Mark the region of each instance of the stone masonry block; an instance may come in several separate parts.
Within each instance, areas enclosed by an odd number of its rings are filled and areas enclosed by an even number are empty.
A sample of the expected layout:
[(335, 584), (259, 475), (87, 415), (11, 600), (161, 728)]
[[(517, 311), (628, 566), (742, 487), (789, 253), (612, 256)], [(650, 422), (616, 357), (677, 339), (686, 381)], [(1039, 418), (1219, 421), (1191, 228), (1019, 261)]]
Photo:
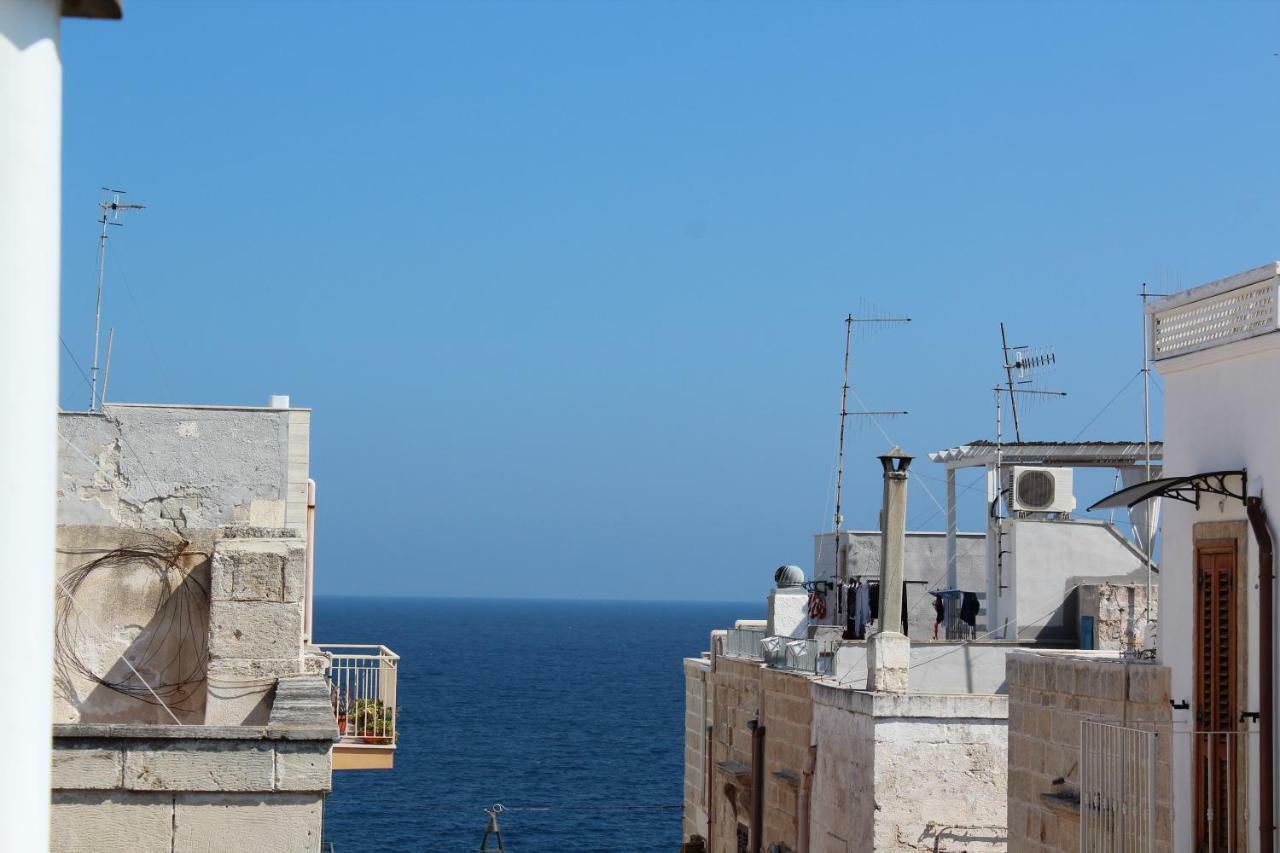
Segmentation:
[(174, 850), (207, 853), (241, 853), (247, 849), (285, 853), (313, 853), (319, 849), (322, 817), (322, 796), (318, 794), (185, 794), (176, 797), (173, 813)]
[(267, 792), (273, 790), (275, 778), (274, 755), (269, 746), (255, 746), (250, 749), (230, 747), (229, 743), (202, 743), (191, 748), (176, 748), (173, 741), (128, 748), (125, 754), (124, 783), (126, 788), (134, 790), (194, 791), (244, 791)]
[(172, 795), (117, 792), (55, 791), (52, 796), (50, 850), (61, 853), (173, 853), (172, 835), (174, 809)]
[(93, 790), (114, 789), (122, 787), (123, 749), (69, 747), (59, 744), (54, 749), (52, 759), (52, 788), (68, 790)]
[(301, 660), (303, 609), (301, 603), (258, 601), (224, 601), (213, 603), (210, 607), (208, 648), (211, 658), (275, 659), (292, 658)]
[(330, 791), (332, 786), (332, 772), (331, 750), (327, 744), (323, 749), (310, 745), (281, 742), (276, 746), (276, 789), (283, 791)]

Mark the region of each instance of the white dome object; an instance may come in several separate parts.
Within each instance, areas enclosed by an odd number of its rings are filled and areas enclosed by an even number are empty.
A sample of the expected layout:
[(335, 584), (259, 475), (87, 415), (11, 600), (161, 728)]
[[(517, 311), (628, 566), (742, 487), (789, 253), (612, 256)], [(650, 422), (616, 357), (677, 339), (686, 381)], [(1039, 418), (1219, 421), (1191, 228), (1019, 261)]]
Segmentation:
[(803, 584), (805, 580), (804, 572), (800, 567), (793, 565), (783, 565), (778, 568), (773, 575), (777, 588), (794, 587), (799, 586)]

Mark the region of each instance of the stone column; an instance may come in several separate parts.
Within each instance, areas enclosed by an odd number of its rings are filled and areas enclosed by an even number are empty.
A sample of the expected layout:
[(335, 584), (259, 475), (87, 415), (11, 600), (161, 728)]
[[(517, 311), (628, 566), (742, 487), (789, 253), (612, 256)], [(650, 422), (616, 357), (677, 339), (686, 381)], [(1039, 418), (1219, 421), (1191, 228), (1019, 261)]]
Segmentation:
[(900, 631), (903, 602), (902, 591), (905, 557), (905, 531), (907, 496), (907, 470), (912, 459), (895, 446), (888, 454), (879, 457), (883, 471), (883, 505), (881, 515), (881, 546), (879, 631), (868, 640), (867, 658), (868, 670), (867, 687), (871, 690), (889, 692), (907, 692), (910, 649), (909, 639)]

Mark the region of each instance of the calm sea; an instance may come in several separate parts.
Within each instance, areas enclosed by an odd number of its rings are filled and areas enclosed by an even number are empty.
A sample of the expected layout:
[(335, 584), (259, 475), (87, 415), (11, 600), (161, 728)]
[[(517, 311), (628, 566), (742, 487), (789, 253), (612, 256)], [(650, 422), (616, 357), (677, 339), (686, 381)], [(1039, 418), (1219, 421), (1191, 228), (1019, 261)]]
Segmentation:
[(366, 851), (477, 851), (487, 820), (482, 808), (499, 802), (515, 810), (500, 817), (506, 848), (511, 853), (578, 851), (671, 852), (679, 848), (683, 753), (683, 682), (681, 659), (705, 650), (711, 628), (730, 626), (735, 618), (763, 618), (763, 604), (697, 604), (448, 599), (316, 598), (315, 638), (321, 642), (384, 643), (400, 654), (400, 737), (393, 771), (347, 771), (335, 773), (333, 794), (326, 805), (325, 830), (337, 853)]

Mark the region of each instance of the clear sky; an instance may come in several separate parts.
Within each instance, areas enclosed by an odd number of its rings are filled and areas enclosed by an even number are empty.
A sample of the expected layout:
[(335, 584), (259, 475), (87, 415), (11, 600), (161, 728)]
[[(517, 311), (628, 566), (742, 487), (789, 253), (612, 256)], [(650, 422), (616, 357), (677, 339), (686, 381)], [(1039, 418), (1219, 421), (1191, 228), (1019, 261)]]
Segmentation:
[[(320, 593), (748, 599), (763, 597), (778, 563), (811, 564), (811, 533), (829, 526), (844, 314), (869, 307), (913, 317), (910, 327), (881, 329), (855, 345), (852, 382), (869, 407), (911, 411), (882, 425), (896, 442), (917, 455), (993, 434), (992, 384), (1000, 377), (999, 320), (1017, 342), (1055, 346), (1060, 368), (1043, 381), (1071, 395), (1025, 412), (1024, 438), (1072, 439), (1137, 372), (1142, 354), (1138, 288), (1179, 289), (1280, 258), (1280, 4), (1021, 4), (160, 2), (128, 0), (123, 23), (65, 22), (63, 337), (86, 370), (91, 346), (98, 187), (120, 186), (149, 208), (112, 233), (105, 321), (118, 329), (109, 391), (115, 401), (263, 404), (275, 392), (313, 409), (312, 471), (319, 484), (318, 585)], [(866, 424), (851, 431), (846, 517), (852, 527), (875, 528), (883, 434)], [(1082, 437), (1141, 437), (1141, 385), (1135, 381)], [(941, 481), (914, 480), (908, 525), (941, 530)], [(84, 409), (89, 391), (64, 358), (62, 404)], [(970, 491), (962, 523), (980, 525), (981, 500)], [(1083, 507), (1111, 482), (1081, 486)], [(942, 478), (941, 468), (919, 459), (920, 474)]]

